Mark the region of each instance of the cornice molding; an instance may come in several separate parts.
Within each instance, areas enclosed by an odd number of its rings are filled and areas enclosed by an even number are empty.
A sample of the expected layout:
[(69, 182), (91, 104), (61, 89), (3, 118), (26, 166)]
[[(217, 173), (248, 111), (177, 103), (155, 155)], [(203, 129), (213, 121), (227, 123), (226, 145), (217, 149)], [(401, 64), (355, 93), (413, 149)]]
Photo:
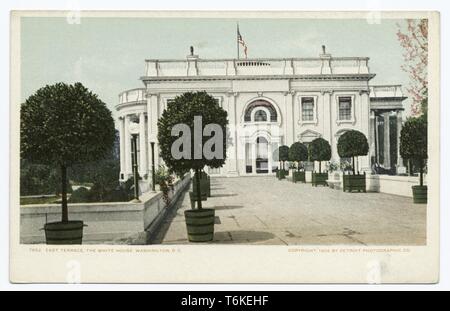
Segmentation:
[(321, 81), (332, 80), (347, 80), (368, 81), (373, 78), (375, 74), (321, 74), (317, 75), (271, 75), (261, 76), (257, 75), (253, 76), (179, 76), (157, 77), (144, 76), (140, 78), (143, 82), (150, 81), (159, 81), (163, 82), (172, 81), (210, 81), (233, 80), (302, 80), (317, 80)]

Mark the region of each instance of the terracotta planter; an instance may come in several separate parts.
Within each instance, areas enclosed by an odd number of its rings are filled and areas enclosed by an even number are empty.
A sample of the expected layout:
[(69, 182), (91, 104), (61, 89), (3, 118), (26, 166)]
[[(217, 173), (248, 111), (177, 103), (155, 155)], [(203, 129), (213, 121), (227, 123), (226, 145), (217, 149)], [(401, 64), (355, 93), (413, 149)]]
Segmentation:
[(413, 196), (413, 202), (417, 204), (427, 204), (427, 186), (412, 186)]
[(45, 224), (44, 228), (45, 232), (46, 240), (46, 244), (51, 245), (63, 245), (82, 244), (83, 232), (83, 228), (84, 226), (83, 221), (71, 221), (67, 222), (54, 222)]
[(212, 241), (214, 237), (215, 209), (208, 209), (203, 209), (187, 210), (184, 212), (186, 224), (188, 236), (188, 240), (191, 242), (205, 242)]

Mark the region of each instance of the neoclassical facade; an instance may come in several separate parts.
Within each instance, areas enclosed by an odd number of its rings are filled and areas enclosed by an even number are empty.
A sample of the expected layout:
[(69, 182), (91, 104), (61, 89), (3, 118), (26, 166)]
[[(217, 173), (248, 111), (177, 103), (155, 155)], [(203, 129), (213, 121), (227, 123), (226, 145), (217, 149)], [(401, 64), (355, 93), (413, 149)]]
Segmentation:
[(158, 153), (157, 132), (157, 120), (173, 99), (178, 95), (188, 91), (205, 91), (212, 95), (228, 114), (230, 129), (230, 143), (228, 147), (226, 164), (220, 169), (206, 169), (211, 175), (234, 176), (272, 174), (279, 164), (273, 157), (273, 151), (281, 145), (290, 145), (297, 141), (308, 143), (319, 136), (325, 139), (332, 145), (332, 161), (339, 162), (337, 143), (339, 136), (348, 130), (355, 129), (365, 134), (369, 141), (370, 151), (368, 156), (359, 158), (358, 165), (359, 170), (370, 171), (374, 162), (387, 169), (402, 170), (402, 160), (399, 155), (398, 140), (401, 128), (404, 95), (399, 85), (374, 86), (369, 83), (375, 75), (369, 71), (369, 59), (365, 57), (334, 57), (324, 53), (315, 58), (263, 59), (202, 59), (192, 53), (182, 60), (163, 60), (149, 59), (145, 61), (145, 71), (141, 79), (144, 87), (121, 92), (116, 108), (118, 115), (118, 126), (120, 133), (120, 155), (121, 167), (120, 180), (124, 181), (132, 176), (131, 133), (138, 136), (138, 165), (140, 176), (148, 181), (151, 170), (151, 142), (155, 144), (155, 165), (164, 164)]

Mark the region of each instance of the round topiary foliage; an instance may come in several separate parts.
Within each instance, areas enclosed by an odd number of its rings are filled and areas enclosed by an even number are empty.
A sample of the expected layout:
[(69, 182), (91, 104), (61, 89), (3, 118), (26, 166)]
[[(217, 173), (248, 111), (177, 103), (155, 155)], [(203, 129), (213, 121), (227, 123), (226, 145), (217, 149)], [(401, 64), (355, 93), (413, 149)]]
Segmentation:
[(322, 171), (322, 161), (329, 161), (331, 158), (331, 147), (329, 142), (325, 139), (319, 137), (315, 139), (310, 143), (308, 147), (309, 159), (311, 161), (319, 161), (319, 173), (323, 172)]
[[(199, 177), (199, 171), (206, 166), (213, 168), (217, 168), (222, 167), (226, 159), (226, 146), (227, 142), (226, 135), (226, 128), (228, 124), (227, 113), (224, 109), (220, 107), (215, 98), (205, 92), (188, 92), (174, 98), (162, 115), (158, 122), (158, 142), (160, 150), (160, 154), (168, 168), (173, 172), (180, 172), (191, 169), (196, 171), (196, 176)], [(202, 132), (200, 139), (194, 139), (195, 133), (194, 120), (199, 120), (201, 116), (201, 129), (196, 128)], [(220, 156), (209, 157), (202, 151), (209, 146), (211, 150), (216, 151), (222, 148)], [(173, 146), (179, 146), (176, 152), (183, 155), (175, 157), (172, 153)], [(200, 196), (197, 200), (199, 209), (201, 207), (201, 199)], [(212, 132), (205, 131), (213, 125), (215, 126)], [(214, 141), (221, 140), (216, 144), (211, 144), (210, 140)], [(172, 136), (172, 131), (178, 128), (175, 132)], [(186, 144), (178, 143), (184, 140)], [(186, 136), (188, 141), (182, 139)], [(197, 185), (201, 185), (198, 179)], [(199, 196), (201, 192), (197, 189)]]
[(400, 138), (400, 153), (403, 159), (408, 159), (423, 160), (428, 158), (427, 149), (427, 121), (423, 118), (409, 118), (404, 124), (401, 131)]
[[(225, 162), (226, 156), (226, 128), (228, 124), (227, 116), (227, 112), (216, 102), (215, 98), (205, 92), (188, 92), (174, 98), (162, 115), (158, 122), (158, 141), (160, 150), (160, 154), (166, 164), (171, 170), (176, 172), (188, 169), (203, 169), (204, 165), (214, 168), (222, 167)], [(194, 155), (195, 148), (200, 146), (194, 146), (194, 117), (201, 117), (202, 126), (201, 130), (203, 134), (203, 131), (208, 124), (218, 124), (222, 131), (222, 143), (223, 153), (220, 158), (207, 159), (202, 151), (199, 158)], [(191, 137), (191, 149), (190, 156), (186, 158), (177, 159), (172, 156), (172, 146), (177, 139), (181, 136), (172, 136), (171, 131), (178, 124), (183, 124), (189, 126)], [(211, 137), (202, 135), (201, 149)]]
[(352, 158), (352, 165), (354, 175), (355, 173), (355, 164), (354, 157), (360, 156), (364, 156), (368, 154), (369, 148), (368, 142), (366, 136), (362, 133), (358, 131), (354, 130), (349, 130), (340, 136), (338, 140), (338, 153), (341, 158)]
[(403, 159), (413, 160), (418, 162), (420, 170), (420, 185), (423, 186), (423, 172), (424, 160), (428, 158), (427, 147), (427, 120), (423, 117), (418, 118), (409, 118), (405, 123), (402, 128), (400, 138), (400, 154)]
[(340, 136), (338, 140), (338, 153), (340, 157), (347, 157), (364, 156), (368, 154), (369, 148), (368, 142), (366, 136), (362, 133), (358, 131), (354, 130), (349, 130)]
[(278, 148), (278, 155), (279, 161), (288, 161), (289, 159), (289, 147), (285, 145), (283, 145)]
[(33, 163), (46, 164), (59, 167), (61, 171), (62, 197), (62, 222), (68, 222), (67, 207), (67, 167), (76, 164), (98, 160), (106, 156), (113, 146), (115, 135), (114, 121), (110, 111), (102, 101), (80, 83), (70, 85), (63, 83), (58, 83), (53, 85), (48, 85), (38, 90), (22, 104), (20, 113), (21, 121), (21, 157)]
[(274, 161), (278, 161), (282, 162), (282, 168), (284, 171), (284, 163), (285, 161), (289, 161), (289, 147), (285, 145), (281, 145), (278, 149), (275, 150), (274, 155)]
[(331, 147), (327, 140), (322, 138), (315, 138), (309, 145), (309, 157), (310, 161), (329, 161), (331, 158)]
[(289, 161), (296, 162), (300, 162), (309, 160), (308, 159), (308, 152), (307, 147), (303, 144), (299, 142), (294, 142), (289, 149), (289, 151), (288, 155)]

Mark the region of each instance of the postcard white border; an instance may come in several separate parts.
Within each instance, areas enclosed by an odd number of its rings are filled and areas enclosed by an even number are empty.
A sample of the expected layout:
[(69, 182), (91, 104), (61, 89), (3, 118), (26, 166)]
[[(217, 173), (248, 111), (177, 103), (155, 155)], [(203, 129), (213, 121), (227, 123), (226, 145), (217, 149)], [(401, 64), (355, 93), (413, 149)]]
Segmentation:
[[(427, 216), (427, 246), (391, 246), (404, 251), (381, 252), (375, 250), (388, 247), (318, 246), (273, 246), (211, 245), (199, 246), (195, 245), (171, 246), (158, 245), (140, 246), (104, 246), (86, 245), (70, 247), (60, 247), (41, 245), (19, 245), (20, 214), (19, 209), (19, 118), (20, 94), (20, 16), (65, 16), (65, 11), (16, 11), (11, 14), (11, 43), (10, 168), (10, 278), (12, 282), (23, 283), (66, 283), (74, 261), (80, 264), (81, 283), (368, 283), (372, 263), (377, 260), (381, 263), (381, 283), (433, 283), (439, 280), (439, 160), (440, 53), (439, 12), (381, 12), (381, 18), (416, 18), (425, 17), (429, 19), (429, 119), (433, 121), (429, 127), (429, 169), (428, 176), (429, 194)], [(245, 18), (365, 18), (370, 12), (204, 12), (188, 12), (189, 17), (202, 18), (224, 17)], [(145, 17), (185, 17), (187, 12), (173, 11), (83, 11), (81, 16), (98, 17), (136, 16)], [(288, 251), (295, 249), (315, 249), (313, 253)], [(338, 249), (336, 253), (320, 253), (325, 249)], [(356, 249), (372, 249), (374, 252), (352, 252)], [(108, 249), (115, 252), (106, 254), (97, 252)], [(136, 253), (138, 249), (148, 251)], [(169, 250), (163, 252), (155, 250)]]

